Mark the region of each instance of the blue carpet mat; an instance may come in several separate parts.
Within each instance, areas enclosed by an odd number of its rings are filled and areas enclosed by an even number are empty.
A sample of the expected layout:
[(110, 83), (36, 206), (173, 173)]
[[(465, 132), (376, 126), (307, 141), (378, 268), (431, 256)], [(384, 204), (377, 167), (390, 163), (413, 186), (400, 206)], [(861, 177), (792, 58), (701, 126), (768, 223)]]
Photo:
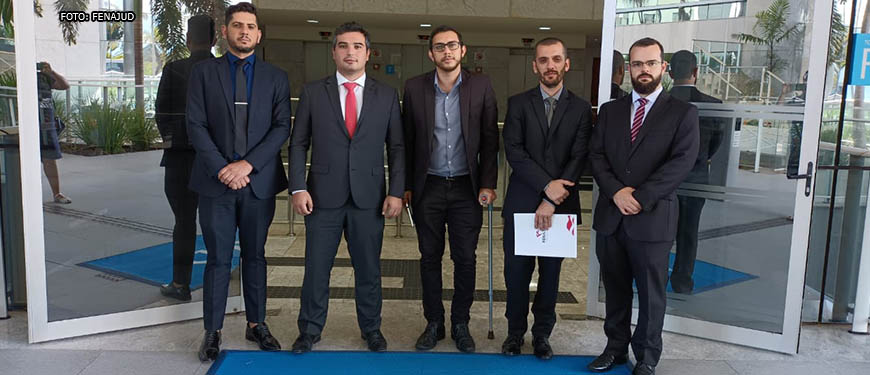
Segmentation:
[(466, 375), (500, 374), (544, 375), (567, 374), (579, 375), (586, 374), (609, 374), (630, 375), (631, 371), (628, 365), (619, 366), (606, 373), (595, 373), (587, 371), (585, 366), (595, 358), (591, 356), (556, 356), (548, 361), (542, 361), (530, 354), (513, 357), (507, 357), (500, 354), (476, 354), (421, 352), (394, 352), (380, 353), (349, 351), (332, 351), (312, 352), (299, 355), (288, 352), (237, 351), (231, 350), (222, 352), (207, 374), (216, 375), (256, 374), (260, 375), (273, 374), (289, 375), (294, 374), (367, 374), (401, 375), (458, 374)]
[[(696, 260), (693, 276), (694, 282), (694, 289), (692, 294), (695, 294), (753, 279), (758, 276), (745, 273), (703, 261)], [(669, 273), (673, 270), (673, 266), (675, 258), (675, 254), (671, 252), (669, 263)], [(673, 292), (669, 281), (668, 286), (668, 292)]]
[[(158, 286), (172, 281), (173, 250), (172, 242), (162, 244), (125, 253), (98, 259), (78, 264), (85, 267)], [(203, 277), (207, 255), (206, 248), (201, 235), (197, 235), (194, 262), (190, 289), (194, 290), (202, 287)], [(232, 270), (238, 267), (240, 253), (238, 239), (233, 253)]]

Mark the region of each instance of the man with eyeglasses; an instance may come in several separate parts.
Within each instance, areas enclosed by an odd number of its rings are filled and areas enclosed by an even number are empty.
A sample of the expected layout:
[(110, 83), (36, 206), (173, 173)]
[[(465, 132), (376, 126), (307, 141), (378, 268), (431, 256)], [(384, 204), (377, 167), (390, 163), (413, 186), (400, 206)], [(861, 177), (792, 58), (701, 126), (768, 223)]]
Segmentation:
[(459, 351), (467, 353), (475, 352), (475, 344), (468, 327), (475, 288), (476, 250), (482, 222), (482, 208), (496, 200), (498, 136), (496, 98), (489, 78), (484, 75), (473, 75), (461, 68), (461, 61), (467, 50), (458, 31), (448, 26), (439, 26), (431, 32), (428, 57), (435, 63), (435, 70), (410, 79), (405, 84), (403, 100), (403, 117), (407, 162), (404, 203), (411, 204), (421, 257), (421, 274), (423, 290), (423, 311), (428, 324), (414, 346), (419, 350), (430, 350), (445, 336), (445, 312), (442, 302), (442, 260), (445, 244), (445, 224), (450, 238), (450, 256), (454, 264), (454, 290), (451, 307), (451, 335)]
[[(693, 106), (662, 92), (661, 79), (668, 65), (663, 61), (663, 46), (653, 38), (644, 38), (635, 42), (629, 50), (629, 61), (633, 92), (625, 97), (604, 104), (599, 111), (599, 120), (591, 138), (589, 160), (600, 191), (594, 214), (593, 228), (605, 241), (596, 245), (596, 254), (600, 264), (606, 295), (606, 314), (604, 330), (608, 340), (605, 351), (587, 366), (590, 370), (603, 372), (628, 361), (628, 348), (630, 344), (637, 363), (632, 373), (636, 375), (652, 375), (663, 351), (661, 335), (666, 305), (669, 253), (676, 236), (679, 209), (675, 191), (692, 170), (699, 150), (698, 110)], [(639, 310), (637, 325), (633, 335), (631, 331), (633, 284), (637, 287)]]

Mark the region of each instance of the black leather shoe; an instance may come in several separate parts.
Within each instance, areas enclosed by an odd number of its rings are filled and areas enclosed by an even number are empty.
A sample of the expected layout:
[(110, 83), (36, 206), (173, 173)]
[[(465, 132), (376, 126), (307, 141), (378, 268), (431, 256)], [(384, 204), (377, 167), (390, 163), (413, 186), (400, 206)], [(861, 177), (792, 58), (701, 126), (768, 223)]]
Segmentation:
[(162, 295), (168, 297), (182, 301), (191, 301), (191, 294), (189, 286), (175, 286), (175, 284), (171, 282), (171, 283), (160, 286), (160, 291)]
[(553, 356), (553, 351), (551, 346), (548, 341), (548, 338), (541, 336), (533, 338), (532, 345), (534, 349), (534, 355), (538, 358), (544, 360), (550, 360)]
[(387, 342), (385, 338), (379, 330), (375, 330), (364, 334), (363, 333), (361, 337), (366, 340), (367, 344), (369, 350), (375, 352), (383, 352), (387, 350)]
[(311, 351), (314, 344), (320, 341), (321, 337), (320, 335), (316, 335), (307, 334), (303, 333), (297, 338), (292, 346), (291, 350), (295, 353), (299, 354), (309, 352)]
[(588, 369), (595, 372), (605, 372), (611, 370), (614, 366), (623, 364), (627, 363), (628, 359), (628, 354), (616, 355), (606, 352), (600, 355), (587, 366)]
[(445, 327), (443, 323), (436, 322), (432, 322), (427, 324), (425, 329), (418, 339), (415, 346), (417, 350), (429, 350), (434, 348), (437, 344), (437, 342), (445, 338)]
[(644, 363), (641, 362), (636, 365), (632, 373), (632, 375), (654, 375), (655, 373), (655, 366)]
[(521, 354), (521, 349), (524, 343), (523, 337), (518, 335), (508, 335), (508, 336), (503, 343), (502, 348), (502, 354), (510, 356), (513, 356)]
[(462, 323), (460, 324), (454, 324), (452, 327), (451, 336), (454, 341), (456, 346), (458, 350), (464, 353), (473, 353), (475, 350), (475, 343), (470, 333), (467, 323)]
[(247, 325), (245, 337), (248, 340), (258, 343), (260, 349), (266, 351), (277, 351), (281, 349), (281, 347), (279, 343), (271, 334), (265, 322), (260, 322), (253, 328)]
[(198, 353), (199, 358), (203, 363), (210, 360), (214, 361), (217, 357), (220, 351), (221, 337), (221, 333), (218, 331), (206, 331)]

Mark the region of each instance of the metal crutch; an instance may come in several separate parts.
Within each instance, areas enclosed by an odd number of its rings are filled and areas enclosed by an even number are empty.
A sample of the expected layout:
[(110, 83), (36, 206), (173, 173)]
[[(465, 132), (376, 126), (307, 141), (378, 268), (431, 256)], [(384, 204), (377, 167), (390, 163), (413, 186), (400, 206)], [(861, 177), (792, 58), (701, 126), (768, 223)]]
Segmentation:
[(488, 203), (488, 243), (489, 247), (488, 252), (488, 263), (489, 273), (488, 277), (489, 285), (488, 293), (489, 297), (489, 326), (488, 339), (494, 339), (493, 324), (493, 221), (493, 207), (492, 203)]

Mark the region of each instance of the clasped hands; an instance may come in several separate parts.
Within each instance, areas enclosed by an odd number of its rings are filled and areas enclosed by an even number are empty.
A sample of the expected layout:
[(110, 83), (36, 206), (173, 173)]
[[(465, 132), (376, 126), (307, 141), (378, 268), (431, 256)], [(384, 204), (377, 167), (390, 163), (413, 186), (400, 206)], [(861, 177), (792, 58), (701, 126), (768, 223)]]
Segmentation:
[(239, 190), (247, 186), (250, 182), (249, 174), (253, 171), (253, 166), (245, 160), (240, 160), (231, 163), (222, 168), (219, 172), (217, 178), (223, 183), (233, 190)]
[(615, 204), (623, 215), (628, 216), (638, 214), (642, 209), (641, 205), (634, 197), (632, 193), (636, 190), (631, 187), (624, 187), (615, 194), (612, 198)]
[(567, 188), (576, 185), (571, 181), (563, 179), (557, 179), (549, 182), (544, 188), (544, 192), (550, 202), (542, 201), (535, 212), (535, 228), (539, 230), (548, 230), (552, 225), (552, 217), (555, 212), (555, 205), (559, 205), (569, 197), (570, 193)]

